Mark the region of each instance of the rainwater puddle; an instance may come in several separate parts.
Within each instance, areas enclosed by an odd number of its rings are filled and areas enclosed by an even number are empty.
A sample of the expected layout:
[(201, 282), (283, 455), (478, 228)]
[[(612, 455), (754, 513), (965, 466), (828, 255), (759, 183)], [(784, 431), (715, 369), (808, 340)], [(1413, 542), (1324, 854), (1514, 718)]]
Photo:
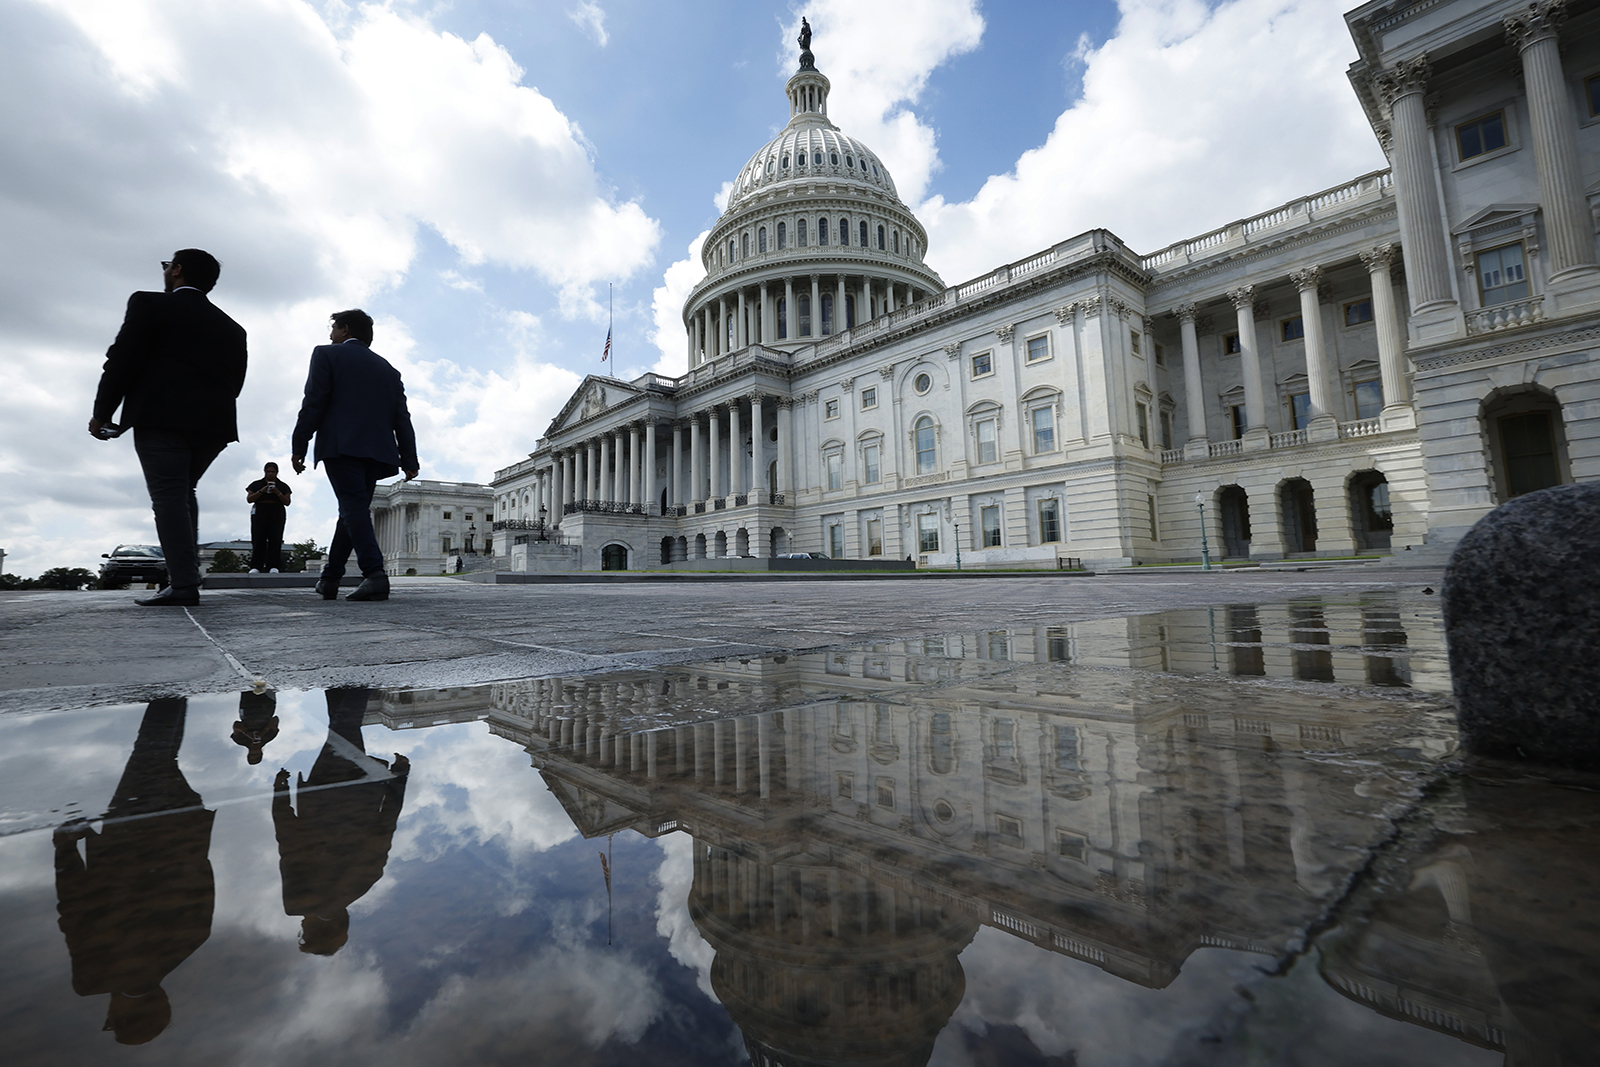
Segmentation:
[(1599, 964), (1600, 805), (1590, 784), (1473, 767), (1457, 758), (1436, 601), (1390, 595), (1192, 610), (1098, 622), (1032, 625), (785, 656), (431, 691), (250, 692), (0, 719), (0, 1014), (10, 1063), (314, 1064), (683, 1063), (784, 1065), (1484, 1064), (1592, 1062)]

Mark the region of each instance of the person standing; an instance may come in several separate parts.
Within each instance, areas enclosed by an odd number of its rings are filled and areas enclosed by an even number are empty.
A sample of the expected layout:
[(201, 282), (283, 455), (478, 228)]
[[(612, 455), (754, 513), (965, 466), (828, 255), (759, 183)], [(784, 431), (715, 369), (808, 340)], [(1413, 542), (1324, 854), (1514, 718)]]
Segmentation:
[(252, 506), (251, 517), (252, 557), (251, 573), (278, 573), (281, 566), (281, 550), (286, 518), (286, 509), (291, 503), (291, 488), (278, 477), (278, 464), (267, 462), (263, 469), (263, 477), (246, 486), (247, 500)]
[(307, 447), (314, 433), (316, 439), (313, 463), (322, 463), (338, 502), (339, 517), (316, 591), (325, 599), (335, 599), (349, 557), (353, 549), (364, 580), (346, 599), (356, 601), (388, 600), (390, 585), (369, 510), (377, 481), (403, 470), (407, 481), (416, 477), (419, 469), (415, 437), (407, 406), (401, 374), (370, 348), (374, 322), (364, 311), (353, 309), (331, 315), (330, 343), (313, 349), (303, 402), (292, 437), (292, 464), (297, 473), (304, 473)]
[[(87, 429), (99, 439), (110, 439), (130, 427), (149, 493), (157, 533), (167, 565), (168, 585), (155, 595), (135, 601), (143, 606), (191, 606), (199, 603), (198, 507), (195, 490), (199, 480), (227, 444), (238, 439), (235, 403), (246, 377), (246, 331), (207, 299), (221, 272), (217, 259), (201, 249), (181, 249), (163, 264), (164, 292), (135, 292), (129, 299), (122, 327), (108, 352)], [(120, 405), (123, 425), (111, 422)]]

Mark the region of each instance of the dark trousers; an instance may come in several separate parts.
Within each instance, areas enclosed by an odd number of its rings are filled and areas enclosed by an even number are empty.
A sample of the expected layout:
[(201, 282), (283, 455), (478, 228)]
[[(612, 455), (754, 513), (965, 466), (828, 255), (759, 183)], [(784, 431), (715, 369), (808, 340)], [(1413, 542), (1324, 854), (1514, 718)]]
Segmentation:
[(262, 509), (258, 504), (258, 511), (251, 516), (252, 568), (265, 572), (274, 569), (281, 569), (281, 550), (286, 517), (285, 512), (279, 508)]
[(348, 559), (353, 548), (363, 578), (384, 574), (384, 560), (377, 541), (370, 510), (377, 479), (394, 470), (367, 458), (341, 458), (323, 459), (322, 465), (337, 499), (339, 516), (326, 561), (321, 574), (322, 578), (335, 581), (343, 577)]
[(194, 487), (228, 442), (192, 437), (180, 431), (142, 427), (134, 427), (134, 445), (142, 466), (152, 506), (157, 534), (166, 561), (168, 584), (174, 588), (197, 588), (201, 581), (198, 552), (198, 506)]

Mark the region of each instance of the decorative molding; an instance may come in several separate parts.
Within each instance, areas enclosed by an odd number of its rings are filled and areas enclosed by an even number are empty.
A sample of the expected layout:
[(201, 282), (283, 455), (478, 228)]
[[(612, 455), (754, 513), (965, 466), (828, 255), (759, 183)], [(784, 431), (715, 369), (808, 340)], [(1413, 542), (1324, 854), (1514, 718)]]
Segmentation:
[(1132, 310), (1128, 305), (1119, 300), (1112, 298), (1107, 301), (1107, 305), (1120, 321), (1124, 321), (1128, 318)]
[(794, 398), (787, 396), (778, 396), (776, 399), (776, 406), (779, 408), (785, 408), (792, 409), (796, 402)]
[(1540, 2), (1531, 3), (1518, 14), (1507, 16), (1503, 19), (1504, 30), (1508, 42), (1521, 51), (1542, 40), (1558, 36), (1559, 27), (1565, 21), (1567, 16), (1565, 0), (1546, 0)]
[(1151, 317), (1147, 315), (1142, 317), (1142, 324), (1144, 332), (1147, 336), (1153, 333), (1155, 326), (1155, 320)]
[(1005, 324), (995, 328), (994, 333), (1001, 343), (1006, 344), (1011, 342), (1014, 334), (1015, 324)]
[(895, 373), (895, 365), (891, 363), (879, 368), (879, 372), (882, 379), (886, 381), (892, 380)]
[(1390, 269), (1399, 254), (1399, 246), (1394, 242), (1385, 242), (1368, 251), (1359, 252), (1358, 257), (1365, 268), (1371, 273)]
[(1431, 73), (1431, 64), (1425, 51), (1411, 59), (1398, 62), (1388, 70), (1377, 73), (1372, 80), (1373, 87), (1386, 109), (1392, 112), (1393, 105), (1400, 98), (1408, 94), (1425, 92)]
[(1313, 265), (1290, 273), (1288, 278), (1298, 291), (1303, 292), (1316, 289), (1322, 282), (1323, 271), (1321, 267)]
[(1053, 309), (1053, 313), (1059, 326), (1066, 327), (1074, 322), (1078, 305), (1075, 301)]
[(1209, 334), (1214, 332), (1214, 322), (1211, 316), (1207, 315), (1201, 315), (1196, 317), (1195, 322), (1197, 334)]
[(847, 393), (852, 393), (855, 385), (855, 376), (850, 376), (840, 380), (839, 384), (843, 391)]
[(753, 389), (746, 394), (746, 399), (753, 405), (758, 405), (762, 404), (767, 394), (761, 390)]
[(814, 403), (818, 400), (820, 393), (820, 389), (810, 389), (799, 394), (798, 401), (802, 403)]
[(1542, 349), (1554, 349), (1566, 345), (1575, 345), (1600, 339), (1600, 326), (1571, 331), (1554, 337), (1535, 338), (1482, 349), (1478, 351), (1445, 355), (1413, 357), (1413, 364), (1418, 372), (1436, 370), (1468, 363), (1485, 361), (1509, 355), (1516, 355)]
[(960, 358), (962, 346), (960, 342), (949, 342), (942, 347), (944, 351), (951, 360)]
[(1251, 284), (1227, 290), (1226, 295), (1237, 311), (1253, 306), (1255, 287)]
[(1194, 302), (1189, 302), (1177, 306), (1168, 313), (1179, 319), (1180, 323), (1187, 321), (1192, 324), (1197, 323), (1198, 304)]
[(1088, 297), (1079, 303), (1079, 306), (1083, 311), (1085, 318), (1091, 318), (1099, 315), (1102, 309), (1102, 297), (1097, 294)]

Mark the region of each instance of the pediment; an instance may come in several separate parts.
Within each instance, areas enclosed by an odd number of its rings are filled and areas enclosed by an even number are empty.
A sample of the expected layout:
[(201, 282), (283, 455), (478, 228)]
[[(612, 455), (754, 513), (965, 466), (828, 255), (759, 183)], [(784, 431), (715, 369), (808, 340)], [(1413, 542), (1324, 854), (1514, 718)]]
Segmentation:
[(1491, 205), (1472, 215), (1459, 226), (1451, 231), (1456, 234), (1462, 234), (1477, 230), (1510, 224), (1523, 224), (1541, 209), (1537, 203), (1504, 203)]
[(638, 387), (620, 380), (604, 376), (590, 375), (574, 392), (553, 421), (546, 435), (552, 434), (569, 428), (608, 409), (630, 400), (642, 392)]
[(1296, 372), (1279, 379), (1278, 383), (1280, 387), (1288, 388), (1305, 387), (1307, 386), (1309, 379), (1307, 374), (1303, 372)]
[(1348, 364), (1345, 368), (1347, 373), (1354, 374), (1369, 372), (1376, 374), (1381, 368), (1378, 361), (1368, 358), (1364, 358)]
[(545, 770), (540, 773), (542, 778), (582, 836), (587, 839), (605, 835), (626, 828), (638, 818), (640, 814), (592, 790)]

